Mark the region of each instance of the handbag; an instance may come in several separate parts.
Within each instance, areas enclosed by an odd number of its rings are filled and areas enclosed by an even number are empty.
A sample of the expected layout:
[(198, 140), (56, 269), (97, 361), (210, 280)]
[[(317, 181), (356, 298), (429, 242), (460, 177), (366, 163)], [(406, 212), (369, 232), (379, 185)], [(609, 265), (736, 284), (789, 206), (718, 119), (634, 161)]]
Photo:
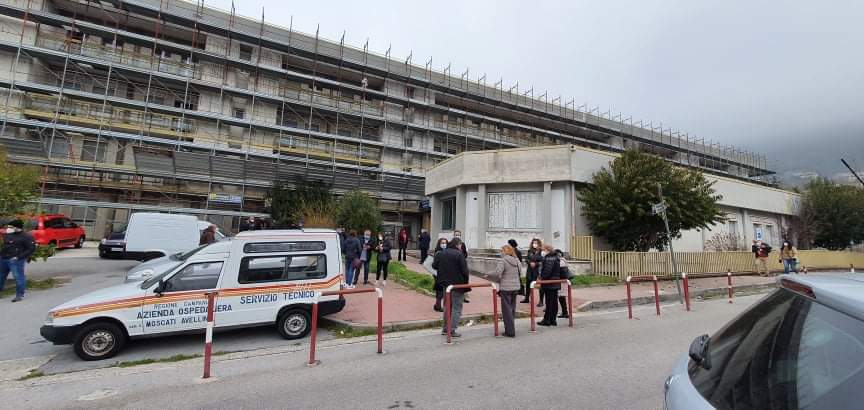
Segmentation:
[(432, 257), (427, 257), (423, 264), (422, 264), (424, 268), (434, 276), (437, 276), (437, 272), (432, 266), (434, 262), (434, 258)]

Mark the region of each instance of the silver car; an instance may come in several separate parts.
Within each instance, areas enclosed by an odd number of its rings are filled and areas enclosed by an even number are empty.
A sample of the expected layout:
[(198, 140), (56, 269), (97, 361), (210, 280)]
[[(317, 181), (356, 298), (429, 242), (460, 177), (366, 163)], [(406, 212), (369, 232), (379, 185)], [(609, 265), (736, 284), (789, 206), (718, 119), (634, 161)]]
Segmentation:
[(689, 353), (680, 359), (665, 384), (665, 403), (667, 409), (831, 409), (864, 408), (864, 274), (839, 274), (828, 276), (797, 276), (785, 275), (778, 278), (779, 288), (741, 314), (712, 336), (705, 335), (697, 337), (690, 346)]

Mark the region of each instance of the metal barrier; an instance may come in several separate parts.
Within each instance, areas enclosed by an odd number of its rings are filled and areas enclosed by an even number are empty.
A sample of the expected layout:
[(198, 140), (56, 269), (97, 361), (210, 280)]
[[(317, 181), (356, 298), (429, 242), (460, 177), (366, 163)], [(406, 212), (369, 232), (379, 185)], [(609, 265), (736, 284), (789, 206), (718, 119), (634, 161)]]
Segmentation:
[(499, 337), (498, 312), (498, 305), (497, 294), (498, 289), (496, 284), (489, 282), (487, 283), (449, 285), (445, 290), (445, 328), (447, 338), (445, 344), (452, 345), (452, 308), (451, 293), (453, 289), (465, 289), (487, 287), (492, 287), (493, 316), (494, 336)]
[(689, 285), (688, 278), (686, 273), (682, 272), (681, 277), (683, 281), (684, 292), (684, 296), (686, 309), (688, 311), (690, 311), (690, 304)]
[(212, 350), (212, 339), (214, 327), (214, 318), (215, 302), (218, 292), (208, 292), (206, 294), (208, 302), (207, 307), (207, 321), (205, 335), (204, 365), (203, 378), (206, 379), (210, 377)]
[[(555, 280), (540, 280), (532, 281), (529, 287), (530, 291), (530, 299), (531, 332), (536, 332), (536, 327), (535, 306), (534, 299), (535, 301), (534, 290), (537, 285), (550, 284), (554, 284), (556, 283), (561, 284), (566, 283), (568, 290), (567, 301), (568, 299), (568, 305), (569, 327), (574, 327), (574, 325), (572, 295), (572, 285), (568, 279), (559, 279)], [(555, 300), (550, 303), (559, 303)], [(546, 301), (547, 305), (550, 301)]]
[(318, 302), (320, 297), (329, 296), (376, 292), (378, 297), (377, 310), (377, 354), (383, 354), (383, 291), (379, 288), (365, 288), (361, 289), (344, 289), (336, 291), (324, 291), (313, 301), (312, 310), (312, 320), (310, 342), (310, 357), (307, 366), (312, 367), (316, 366), (321, 363), (316, 358), (317, 331), (318, 323)]
[(625, 281), (626, 285), (626, 290), (628, 314), (628, 319), (633, 319), (632, 308), (631, 282), (635, 282), (652, 281), (653, 283), (656, 311), (656, 315), (660, 316), (661, 313), (660, 306), (659, 290), (658, 279), (656, 275), (644, 276), (628, 276)]

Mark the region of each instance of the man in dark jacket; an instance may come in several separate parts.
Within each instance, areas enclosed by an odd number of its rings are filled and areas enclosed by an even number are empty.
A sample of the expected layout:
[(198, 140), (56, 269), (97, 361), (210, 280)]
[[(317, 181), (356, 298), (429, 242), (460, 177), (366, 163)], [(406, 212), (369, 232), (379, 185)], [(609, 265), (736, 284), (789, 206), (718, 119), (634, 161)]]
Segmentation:
[(397, 257), (398, 261), (407, 261), (407, 248), (409, 240), (409, 235), (407, 229), (403, 227), (398, 234), (398, 243), (399, 249)]
[[(545, 294), (546, 308), (544, 318), (538, 325), (545, 326), (557, 326), (557, 312), (558, 308), (557, 299), (558, 293), (561, 285), (557, 283), (545, 284), (541, 285), (541, 291)], [(540, 280), (556, 280), (560, 279), (560, 261), (552, 246), (547, 244), (545, 245), (541, 254), (543, 256), (542, 267), (540, 274)]]
[[(449, 242), (448, 247), (437, 256), (433, 265), (433, 269), (437, 270), (437, 280), (440, 285), (444, 289), (451, 285), (467, 284), (469, 280), (469, 273), (465, 256), (460, 250), (462, 245), (462, 240), (456, 237)], [(460, 337), (461, 335), (456, 332), (461, 316), (464, 297), (466, 292), (470, 291), (470, 289), (455, 289), (451, 291), (451, 313), (450, 320), (452, 337)], [(444, 311), (444, 317), (445, 323), (442, 331), (442, 335), (446, 335), (446, 316), (448, 312)]]
[(361, 244), (358, 238), (355, 230), (351, 230), (349, 235), (345, 240), (343, 246), (343, 251), (345, 255), (346, 273), (345, 282), (349, 288), (353, 286), (353, 281), (356, 276), (359, 275), (359, 270), (361, 265), (360, 260), (361, 250)]
[(418, 237), (418, 247), (420, 251), (420, 263), (422, 264), (425, 260), (428, 255), (429, 248), (431, 243), (431, 237), (426, 229), (421, 229), (421, 233)]
[(2, 245), (0, 249), (0, 292), (4, 289), (7, 278), (10, 272), (12, 273), (16, 283), (16, 295), (12, 302), (20, 302), (24, 297), (26, 286), (25, 267), (30, 257), (36, 251), (36, 245), (34, 239), (30, 234), (23, 232), (23, 223), (20, 219), (8, 222), (5, 228)]

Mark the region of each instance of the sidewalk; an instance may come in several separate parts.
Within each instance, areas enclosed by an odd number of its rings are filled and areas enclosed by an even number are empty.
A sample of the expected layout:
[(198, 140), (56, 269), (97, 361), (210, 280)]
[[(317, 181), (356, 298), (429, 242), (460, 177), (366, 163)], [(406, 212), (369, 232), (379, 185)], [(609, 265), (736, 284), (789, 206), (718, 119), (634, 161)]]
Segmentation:
[[(391, 280), (384, 289), (384, 311), (383, 318), (386, 328), (392, 330), (402, 330), (419, 327), (425, 327), (442, 319), (442, 313), (433, 311), (435, 296), (428, 296), (406, 288)], [(573, 302), (574, 310), (581, 311), (626, 306), (626, 289), (623, 283), (617, 285), (573, 288)], [(326, 317), (339, 323), (362, 327), (375, 327), (377, 318), (377, 296), (373, 293), (347, 295), (347, 303), (342, 312)], [(463, 319), (475, 319), (492, 316), (492, 288), (475, 288), (467, 295), (470, 302), (463, 305)], [(711, 277), (689, 279), (691, 299), (696, 299), (701, 292), (708, 289), (725, 289), (727, 285), (727, 277)], [(632, 283), (632, 296), (635, 304), (653, 303), (653, 286), (651, 282)], [(776, 279), (772, 277), (746, 276), (737, 276), (733, 278), (733, 288), (757, 286), (772, 286)], [(675, 281), (660, 281), (660, 289), (661, 300), (668, 301), (677, 299), (677, 290)], [(422, 273), (427, 272), (415, 257), (409, 256), (407, 262), (402, 262), (408, 269)], [(527, 316), (530, 311), (529, 305), (518, 303), (517, 311)], [(472, 276), (469, 283), (487, 283), (484, 279)], [(543, 308), (538, 308), (534, 310), (537, 316), (542, 316)], [(537, 291), (535, 298), (540, 295)]]

